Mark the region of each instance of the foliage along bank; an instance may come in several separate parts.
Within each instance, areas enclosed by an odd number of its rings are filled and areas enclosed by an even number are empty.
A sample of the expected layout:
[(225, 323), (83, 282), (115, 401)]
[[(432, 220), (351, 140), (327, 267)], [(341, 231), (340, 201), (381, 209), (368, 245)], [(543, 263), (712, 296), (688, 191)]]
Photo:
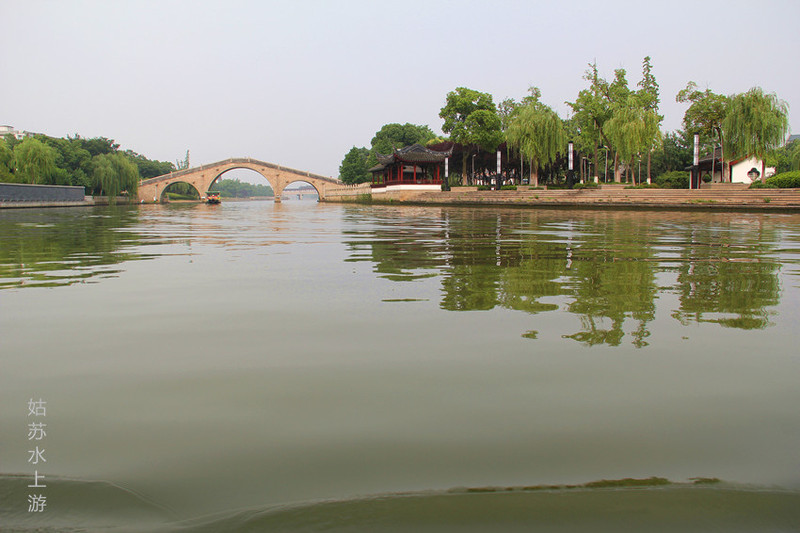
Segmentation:
[(675, 173), (682, 172), (692, 163), (694, 134), (700, 134), (701, 150), (709, 153), (717, 146), (723, 146), (723, 156), (726, 163), (741, 157), (755, 155), (781, 172), (800, 168), (800, 142), (784, 146), (788, 127), (788, 108), (785, 102), (757, 87), (738, 95), (726, 96), (698, 90), (694, 81), (676, 95), (676, 101), (689, 104), (683, 120), (683, 129), (665, 133), (660, 129), (664, 118), (659, 112), (660, 92), (649, 56), (642, 61), (642, 79), (633, 87), (629, 84), (626, 69), (615, 69), (613, 79), (607, 80), (600, 76), (596, 63), (590, 64), (584, 76), (587, 84), (569, 104), (573, 115), (567, 120), (561, 119), (554, 110), (543, 102), (539, 88), (529, 87), (529, 94), (518, 102), (510, 97), (495, 105), (492, 95), (461, 86), (448, 93), (439, 114), (447, 139), (438, 139), (427, 125), (387, 124), (376, 133), (370, 148), (353, 146), (340, 165), (340, 179), (347, 183), (369, 182), (375, 153), (384, 153), (416, 143), (433, 147), (452, 147), (451, 183), (471, 183), (484, 181), (495, 173), (497, 149), (501, 151), (504, 179), (519, 184), (524, 177), (531, 185), (563, 183), (567, 173), (567, 140), (573, 140), (575, 179), (582, 181), (611, 181), (637, 184), (647, 182), (678, 185)]
[(149, 159), (131, 150), (120, 151), (118, 143), (104, 137), (90, 138), (74, 137), (60, 138), (38, 135), (17, 139), (12, 134), (0, 139), (0, 182), (84, 186), (87, 195), (106, 195), (113, 198), (121, 194), (135, 195), (140, 180), (162, 175), (176, 170), (173, 163)]

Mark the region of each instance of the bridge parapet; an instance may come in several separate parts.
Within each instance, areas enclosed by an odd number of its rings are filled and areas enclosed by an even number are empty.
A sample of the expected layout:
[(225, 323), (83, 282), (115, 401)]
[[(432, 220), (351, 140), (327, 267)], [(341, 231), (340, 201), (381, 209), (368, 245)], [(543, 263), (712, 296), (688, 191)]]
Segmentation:
[(231, 158), (226, 160), (174, 172), (141, 181), (139, 187), (139, 200), (143, 202), (160, 201), (163, 191), (171, 184), (177, 182), (188, 183), (195, 187), (202, 196), (219, 176), (227, 171), (239, 168), (244, 168), (256, 171), (264, 177), (272, 187), (275, 194), (276, 201), (280, 201), (280, 195), (287, 184), (296, 181), (304, 181), (312, 185), (318, 192), (320, 199), (324, 199), (326, 190), (330, 186), (338, 187), (343, 185), (341, 181), (328, 177), (316, 174), (250, 158)]

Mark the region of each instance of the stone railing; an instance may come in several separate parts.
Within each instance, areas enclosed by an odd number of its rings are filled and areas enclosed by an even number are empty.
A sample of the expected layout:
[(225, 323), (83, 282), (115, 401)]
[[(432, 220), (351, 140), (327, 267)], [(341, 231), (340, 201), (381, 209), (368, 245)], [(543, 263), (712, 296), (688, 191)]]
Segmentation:
[(327, 187), (325, 191), (325, 198), (328, 199), (338, 198), (357, 197), (366, 194), (371, 195), (371, 183), (358, 183), (360, 184), (347, 185), (343, 185), (335, 187)]

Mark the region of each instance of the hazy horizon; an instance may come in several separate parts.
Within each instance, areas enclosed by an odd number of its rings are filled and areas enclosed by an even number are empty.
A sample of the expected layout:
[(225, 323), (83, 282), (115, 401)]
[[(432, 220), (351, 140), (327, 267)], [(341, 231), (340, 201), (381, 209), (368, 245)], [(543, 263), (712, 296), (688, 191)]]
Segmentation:
[(509, 97), (519, 100), (531, 85), (541, 88), (542, 100), (567, 119), (567, 105), (587, 83), (582, 77), (589, 63), (596, 62), (602, 76), (610, 80), (616, 68), (625, 68), (631, 88), (640, 80), (642, 58), (650, 56), (660, 90), (664, 132), (679, 128), (687, 105), (675, 103), (675, 94), (691, 80), (718, 93), (733, 94), (758, 86), (788, 102), (790, 127), (800, 124), (797, 70), (781, 58), (800, 44), (794, 24), (800, 17), (800, 3), (786, 1), (742, 2), (677, 2), (650, 4), (614, 0), (601, 5), (591, 2), (380, 2), (352, 1), (339, 4), (319, 1), (276, 2), (146, 1), (131, 2), (6, 2), (0, 8), (8, 45), (0, 49), (0, 68), (7, 75), (0, 87), (0, 123), (57, 137), (78, 134), (85, 137), (105, 136), (149, 158), (175, 162), (190, 149), (192, 166), (234, 157), (250, 157), (334, 177), (346, 152), (353, 146), (367, 146), (379, 127), (392, 122), (422, 124), (441, 134), (440, 111), (447, 93), (460, 85), (492, 94), (496, 103)]

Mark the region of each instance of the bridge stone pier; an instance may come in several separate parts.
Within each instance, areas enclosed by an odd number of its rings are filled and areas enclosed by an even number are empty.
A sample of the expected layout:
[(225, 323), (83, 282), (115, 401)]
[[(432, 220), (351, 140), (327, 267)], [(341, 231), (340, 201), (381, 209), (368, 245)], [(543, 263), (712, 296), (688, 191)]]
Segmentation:
[(192, 185), (204, 197), (214, 181), (227, 171), (235, 169), (249, 169), (259, 173), (267, 180), (274, 192), (276, 202), (280, 202), (280, 196), (287, 185), (295, 181), (305, 181), (314, 187), (318, 193), (321, 200), (325, 198), (326, 188), (331, 187), (342, 187), (342, 182), (336, 179), (249, 158), (232, 158), (226, 160), (197, 167), (174, 172), (141, 181), (138, 190), (138, 198), (140, 202), (160, 202), (167, 187), (173, 183), (182, 182)]

